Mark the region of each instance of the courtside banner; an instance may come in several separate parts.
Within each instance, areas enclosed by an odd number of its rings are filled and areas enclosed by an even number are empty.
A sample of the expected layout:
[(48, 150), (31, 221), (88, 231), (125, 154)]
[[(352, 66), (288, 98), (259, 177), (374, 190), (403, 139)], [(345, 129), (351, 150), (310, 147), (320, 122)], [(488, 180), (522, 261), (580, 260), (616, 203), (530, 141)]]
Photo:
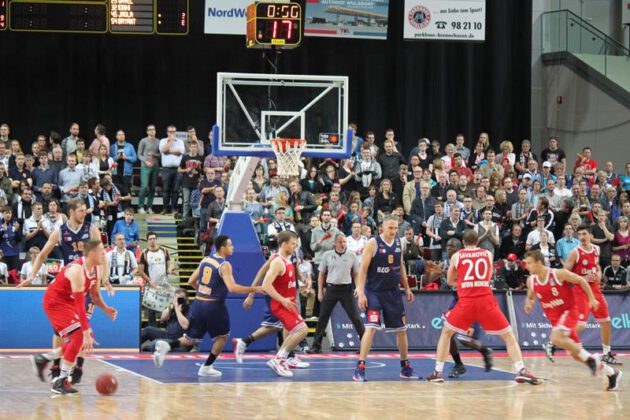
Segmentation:
[(246, 35), (246, 9), (248, 5), (254, 2), (253, 0), (205, 0), (204, 33), (209, 34)]
[[(451, 292), (422, 292), (415, 294), (415, 299), (411, 304), (405, 303), (405, 307), (407, 319), (407, 332), (410, 349), (435, 349), (438, 341), (443, 324), (442, 315), (448, 308), (453, 300)], [(337, 304), (334, 308), (327, 332), (332, 332), (331, 343), (337, 350), (352, 349), (358, 349), (360, 345), (359, 337), (341, 305)], [(382, 330), (377, 332), (374, 339), (373, 348), (383, 350), (396, 348), (396, 336), (394, 332), (388, 333)], [(499, 337), (487, 335), (482, 331), (479, 336), (480, 340), (490, 347), (497, 349), (505, 348), (503, 342)], [(507, 318), (507, 302), (505, 293), (494, 293), (501, 308)], [(365, 320), (364, 313), (361, 319)], [(405, 296), (401, 294), (401, 300)]]
[[(0, 288), (0, 306), (2, 313), (0, 320), (0, 349), (50, 349), (53, 329), (43, 309), (42, 302), (46, 289), (45, 287), (30, 287), (22, 289)], [(117, 320), (113, 321), (109, 318), (99, 309), (95, 308), (90, 324), (95, 338), (100, 344), (94, 349), (124, 349), (136, 352), (139, 348), (141, 322), (140, 317), (140, 288), (131, 287), (115, 287), (115, 293), (114, 297), (109, 297), (105, 291), (100, 292), (106, 304), (114, 307), (118, 312)]]
[(410, 40), (468, 41), (484, 41), (486, 29), (486, 0), (451, 1), (447, 0), (405, 0), (403, 23), (404, 27), (404, 38)]
[[(519, 344), (524, 349), (540, 349), (541, 345), (549, 340), (551, 326), (544, 314), (539, 302), (536, 301), (534, 311), (530, 314), (525, 314), (524, 305), (526, 297), (526, 293), (514, 293), (512, 297), (516, 316)], [(630, 296), (625, 292), (606, 292), (605, 297), (608, 303), (612, 327), (612, 338), (611, 343), (613, 349), (630, 348)], [(586, 330), (579, 336), (585, 348), (601, 349), (600, 326), (591, 316), (588, 321)]]
[(385, 40), (387, 37), (389, 0), (383, 0), (379, 1), (373, 0), (306, 0), (306, 6), (305, 35), (310, 36), (375, 39)]

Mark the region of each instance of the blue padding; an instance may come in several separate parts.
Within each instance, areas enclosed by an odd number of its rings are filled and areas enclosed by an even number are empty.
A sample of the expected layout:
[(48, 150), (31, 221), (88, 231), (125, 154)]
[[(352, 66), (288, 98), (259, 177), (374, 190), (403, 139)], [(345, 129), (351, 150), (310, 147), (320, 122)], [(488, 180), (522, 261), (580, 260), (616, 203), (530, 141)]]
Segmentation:
[[(32, 288), (23, 289), (0, 288), (0, 308), (2, 308), (2, 316), (0, 320), (0, 349), (45, 349), (50, 347), (53, 329), (44, 312), (42, 305), (42, 301), (46, 288)], [(106, 293), (102, 292), (103, 299), (107, 304), (116, 308), (118, 312), (118, 318), (113, 323), (100, 309), (96, 308), (90, 322), (95, 338), (100, 344), (97, 349), (138, 349), (140, 336), (140, 290), (136, 287), (115, 287), (116, 293), (114, 297), (108, 297)]]

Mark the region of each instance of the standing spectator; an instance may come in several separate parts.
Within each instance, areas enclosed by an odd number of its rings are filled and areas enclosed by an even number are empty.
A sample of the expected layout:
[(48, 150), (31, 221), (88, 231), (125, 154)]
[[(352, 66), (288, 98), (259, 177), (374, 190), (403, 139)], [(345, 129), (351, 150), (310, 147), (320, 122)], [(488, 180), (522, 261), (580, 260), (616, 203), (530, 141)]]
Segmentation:
[(10, 142), (10, 128), (8, 124), (3, 122), (0, 126), (0, 143), (5, 144), (9, 142)]
[(469, 156), (468, 161), (468, 167), (473, 171), (479, 168), (482, 162), (486, 161), (486, 157), (483, 143), (478, 142), (475, 146), (474, 152)]
[[(446, 249), (446, 243), (450, 238), (455, 238), (462, 240), (464, 231), (467, 229), (466, 223), (460, 219), (460, 214), (461, 210), (457, 207), (451, 209), (451, 213), (449, 217), (444, 219), (441, 224), (439, 230), (439, 235), (442, 240), (442, 249)], [(444, 252), (441, 259), (445, 258), (446, 253)]]
[[(313, 194), (318, 194), (323, 192), (323, 185), (320, 178), (318, 170), (316, 166), (310, 166), (307, 171), (307, 176), (303, 179), (300, 182), (301, 189), (306, 192), (309, 192)], [(252, 180), (255, 189), (257, 185), (260, 189), (257, 193), (261, 191), (265, 181), (264, 176), (264, 169), (262, 166), (258, 166), (255, 170), (255, 176)], [(306, 217), (305, 220), (309, 220)]]
[(149, 124), (146, 129), (147, 137), (141, 139), (138, 148), (138, 159), (141, 163), (141, 171), (140, 169), (141, 182), (138, 206), (138, 213), (141, 214), (147, 212), (151, 214), (153, 213), (152, 207), (155, 196), (155, 190), (157, 182), (159, 167), (159, 163), (158, 159), (160, 155), (159, 148), (159, 140), (156, 136), (156, 129), (154, 124)]
[(68, 166), (59, 173), (59, 185), (62, 196), (61, 200), (62, 204), (72, 198), (72, 196), (78, 192), (78, 187), (83, 179), (83, 173), (76, 169), (77, 162), (75, 154), (68, 154), (66, 161)]
[(254, 225), (256, 231), (259, 236), (265, 234), (266, 230), (263, 221), (263, 214), (264, 210), (261, 204), (256, 200), (256, 196), (254, 188), (249, 188), (246, 192), (246, 196), (243, 205), (243, 211), (249, 215)]
[(566, 156), (564, 150), (560, 149), (558, 143), (558, 139), (554, 136), (549, 137), (548, 143), (548, 147), (541, 152), (541, 157), (542, 161), (547, 161), (551, 163), (552, 167), (554, 167), (559, 163), (566, 164)]
[(126, 136), (124, 130), (118, 130), (116, 134), (116, 143), (110, 147), (109, 151), (110, 157), (114, 159), (117, 163), (117, 167), (112, 171), (112, 175), (118, 180), (116, 182), (125, 186), (127, 190), (130, 190), (132, 177), (133, 177), (133, 166), (137, 159), (136, 151), (132, 144), (126, 142)]
[(200, 215), (199, 228), (203, 231), (207, 229), (208, 207), (215, 199), (214, 191), (217, 186), (221, 186), (220, 181), (216, 180), (214, 170), (210, 168), (204, 168), (205, 176), (200, 182), (198, 187), (201, 193), (201, 197), (199, 205), (200, 207)]
[(455, 152), (459, 153), (464, 161), (468, 161), (468, 159), (471, 153), (470, 149), (469, 149), (464, 145), (465, 143), (465, 139), (463, 134), (459, 133), (456, 135)]
[(602, 210), (593, 215), (595, 219), (592, 227), (593, 243), (599, 246), (599, 259), (602, 269), (610, 264), (612, 253), (612, 245), (615, 238), (610, 225), (609, 225), (607, 212)]
[(495, 255), (495, 250), (499, 245), (499, 230), (496, 224), (492, 220), (492, 210), (488, 209), (484, 209), (483, 214), (483, 219), (476, 225), (474, 230), (478, 233), (479, 237), (478, 243), (478, 247), (490, 251), (493, 256)]
[(10, 153), (9, 160), (9, 170), (16, 165), (16, 157), (19, 153), (23, 154), (23, 150), (22, 149), (19, 141), (17, 140), (11, 140), (10, 145), (10, 150), (9, 148)]
[(116, 222), (110, 236), (111, 238), (115, 238), (117, 234), (121, 233), (124, 237), (126, 242), (128, 245), (128, 249), (135, 252), (140, 240), (139, 237), (138, 225), (134, 220), (134, 213), (133, 208), (129, 207), (124, 212), (124, 219)]
[[(223, 187), (217, 186), (214, 191), (215, 200), (211, 202), (208, 208), (207, 218), (208, 222), (213, 228), (217, 226), (220, 221), (223, 212), (225, 208), (225, 191)], [(219, 233), (214, 229), (213, 237)]]
[(46, 243), (49, 236), (44, 233), (44, 228), (43, 224), (44, 220), (43, 215), (43, 208), (41, 203), (35, 202), (32, 206), (32, 215), (24, 220), (23, 225), (22, 234), (25, 240), (25, 248), (27, 249), (35, 246), (41, 250)]
[(203, 158), (198, 153), (198, 149), (199, 145), (197, 141), (190, 141), (188, 152), (181, 160), (178, 171), (182, 175), (183, 199), (183, 209), (182, 214), (184, 219), (191, 216), (190, 198), (192, 190), (194, 190), (198, 185), (203, 163)]
[(619, 175), (618, 178), (621, 190), (623, 191), (630, 192), (630, 162), (627, 162), (625, 166), (625, 172), (623, 175)]
[(0, 226), (0, 248), (4, 255), (4, 261), (7, 265), (9, 271), (19, 269), (19, 244), (22, 238), (20, 224), (18, 221), (13, 219), (13, 210), (9, 207), (5, 206), (2, 210), (3, 216)]
[(602, 283), (604, 284), (604, 288), (608, 290), (630, 290), (630, 283), (628, 280), (628, 273), (626, 268), (621, 265), (621, 257), (615, 253), (611, 259), (611, 264), (605, 267), (602, 273)]
[(461, 210), (463, 207), (463, 203), (457, 200), (457, 192), (453, 189), (449, 189), (446, 193), (446, 200), (444, 203), (444, 212), (447, 218), (450, 216), (450, 213), (453, 208), (458, 208)]
[(486, 152), (487, 164), (480, 167), (480, 171), (483, 177), (490, 178), (493, 173), (497, 173), (501, 179), (503, 178), (505, 173), (505, 168), (496, 162), (496, 156), (495, 151), (491, 149)]
[(10, 201), (12, 200), (13, 194), (13, 188), (11, 178), (8, 177), (8, 174), (6, 169), (6, 165), (0, 162), (0, 191), (4, 197), (5, 203), (10, 205)]
[(79, 137), (76, 141), (76, 149), (74, 153), (77, 155), (77, 161), (80, 162), (84, 160), (84, 158), (85, 154), (89, 153), (93, 158), (93, 153), (86, 149), (85, 144), (85, 140)]
[(179, 193), (180, 177), (178, 170), (180, 163), (185, 152), (185, 146), (182, 140), (176, 137), (176, 127), (170, 124), (167, 128), (167, 137), (160, 140), (159, 147), (161, 154), (163, 188), (163, 209), (161, 214), (167, 214), (177, 210)]
[(501, 152), (495, 158), (496, 162), (506, 170), (514, 166), (516, 162), (516, 156), (513, 152), (514, 148), (512, 143), (507, 140), (503, 140), (500, 145), (499, 148)]
[(630, 237), (629, 222), (627, 216), (621, 216), (616, 220), (617, 228), (614, 233), (615, 240), (614, 241), (613, 251), (619, 256), (623, 265), (627, 268), (630, 264)]
[(331, 315), (335, 305), (339, 302), (348, 316), (360, 338), (366, 330), (354, 301), (353, 288), (359, 269), (359, 264), (354, 253), (347, 248), (346, 239), (344, 233), (337, 233), (334, 238), (334, 249), (326, 252), (322, 255), (318, 277), (318, 291), (317, 298), (321, 305), (315, 335), (309, 353), (321, 353), (321, 343)]
[(79, 123), (73, 122), (69, 129), (69, 136), (65, 138), (61, 141), (61, 147), (65, 156), (71, 153), (75, 153), (77, 149), (77, 143), (78, 137), (80, 130)]
[(565, 261), (567, 260), (571, 251), (579, 245), (579, 241), (575, 237), (575, 230), (571, 224), (565, 224), (563, 232), (564, 236), (556, 242), (556, 253), (558, 260), (559, 265), (564, 266)]
[(105, 136), (106, 128), (101, 124), (99, 124), (94, 128), (95, 138), (90, 145), (89, 150), (91, 151), (93, 156), (97, 156), (100, 148), (103, 144), (109, 152), (110, 144), (109, 139)]
[(122, 233), (117, 233), (113, 236), (115, 247), (107, 253), (106, 257), (109, 265), (110, 271), (109, 277), (110, 283), (118, 285), (133, 285), (133, 276), (137, 274), (138, 268), (138, 264), (136, 258), (135, 253), (126, 248), (126, 244), (125, 235)]
[(9, 154), (7, 153), (7, 149), (5, 144), (1, 142), (0, 143), (0, 162), (4, 165), (6, 169), (8, 169), (9, 163)]
[(289, 192), (284, 186), (280, 184), (280, 180), (279, 176), (275, 170), (270, 173), (270, 183), (263, 188), (260, 194), (260, 199), (261, 203), (265, 208), (269, 210), (273, 207), (275, 198), (281, 191), (289, 194)]
[(13, 218), (17, 220), (21, 224), (23, 224), (24, 220), (32, 216), (32, 207), (34, 202), (32, 194), (32, 190), (28, 188), (23, 188), (18, 198), (12, 208), (13, 214)]
[(289, 185), (290, 195), (290, 202), (293, 209), (295, 222), (299, 225), (300, 224), (305, 225), (307, 221), (310, 221), (311, 216), (316, 208), (312, 193), (308, 190), (304, 191), (302, 189), (302, 185), (296, 181), (292, 181)]
[[(381, 166), (379, 162), (373, 159), (370, 150), (370, 145), (365, 143), (361, 148), (361, 160), (357, 160), (354, 170), (355, 174), (355, 180), (362, 199), (366, 198), (368, 195), (368, 191), (369, 187), (380, 180), (382, 176)], [(366, 141), (367, 139), (369, 136), (366, 136)]]
[(40, 193), (42, 187), (45, 183), (49, 183), (54, 191), (57, 191), (58, 187), (58, 173), (55, 172), (53, 168), (49, 166), (48, 161), (48, 154), (44, 152), (39, 155), (39, 165), (33, 172), (33, 188), (36, 193)]
[(392, 189), (394, 193), (398, 199), (398, 202), (402, 204), (402, 200), (403, 192), (405, 185), (409, 182), (408, 171), (408, 166), (405, 164), (399, 166), (398, 176), (392, 180)]
[(423, 172), (421, 167), (417, 166), (417, 167), (412, 168), (413, 179), (405, 184), (403, 188), (402, 197), (402, 203), (406, 214), (409, 215), (411, 211), (412, 204), (416, 197), (421, 197), (421, 192), (422, 174)]
[(598, 162), (592, 158), (592, 151), (591, 147), (587, 146), (582, 149), (582, 153), (578, 154), (578, 158), (574, 167), (578, 168), (579, 167), (583, 169), (584, 175), (588, 180), (592, 183), (597, 172), (598, 166)]
[(434, 213), (427, 219), (426, 226), (426, 234), (431, 240), (429, 247), (431, 254), (431, 261), (442, 261), (442, 238), (440, 234), (440, 228), (445, 218), (443, 210), (443, 205), (440, 201), (434, 203)]
[(22, 181), (27, 181), (32, 187), (32, 176), (29, 170), (25, 166), (25, 156), (22, 152), (18, 152), (15, 156), (15, 164), (9, 168), (9, 176), (11, 179), (13, 188), (19, 188), (19, 186)]
[(198, 155), (202, 158), (202, 164), (204, 155), (205, 157), (204, 150), (204, 142), (197, 137), (196, 130), (194, 126), (189, 125), (187, 128), (187, 136), (184, 141), (187, 153), (191, 152), (190, 151), (190, 144), (197, 143), (197, 151)]

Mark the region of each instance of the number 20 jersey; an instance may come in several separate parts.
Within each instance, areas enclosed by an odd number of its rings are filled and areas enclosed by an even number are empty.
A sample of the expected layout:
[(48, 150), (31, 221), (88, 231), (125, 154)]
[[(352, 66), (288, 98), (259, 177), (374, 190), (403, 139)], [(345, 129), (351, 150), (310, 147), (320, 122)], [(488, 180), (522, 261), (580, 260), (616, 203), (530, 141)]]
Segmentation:
[(488, 296), (492, 297), (493, 295), (490, 281), (493, 273), (493, 258), (490, 252), (484, 249), (476, 248), (472, 249), (464, 249), (457, 251), (454, 263), (457, 273), (458, 284), (457, 285), (457, 292), (459, 299), (476, 298)]

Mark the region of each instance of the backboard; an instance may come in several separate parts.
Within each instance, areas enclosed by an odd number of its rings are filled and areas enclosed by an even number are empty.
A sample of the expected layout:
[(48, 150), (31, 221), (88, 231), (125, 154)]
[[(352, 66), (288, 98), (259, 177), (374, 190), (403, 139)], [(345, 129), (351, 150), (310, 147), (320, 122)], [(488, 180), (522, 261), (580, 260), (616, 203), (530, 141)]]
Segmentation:
[(305, 139), (307, 144), (302, 157), (341, 158), (349, 157), (352, 145), (352, 133), (348, 128), (348, 77), (342, 76), (231, 73), (217, 73), (217, 109), (216, 124), (213, 128), (213, 154), (219, 155), (242, 156), (275, 157), (269, 141), (273, 138), (288, 138)]

